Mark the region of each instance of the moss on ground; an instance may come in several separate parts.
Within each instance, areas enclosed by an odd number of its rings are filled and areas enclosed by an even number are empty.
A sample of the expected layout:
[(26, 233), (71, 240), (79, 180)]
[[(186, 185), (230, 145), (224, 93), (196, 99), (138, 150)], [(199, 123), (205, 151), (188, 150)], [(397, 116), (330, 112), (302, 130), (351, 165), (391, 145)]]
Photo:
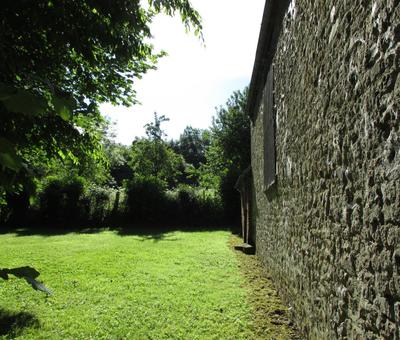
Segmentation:
[[(247, 255), (240, 251), (234, 250), (236, 254), (240, 270), (244, 277), (244, 283), (247, 293), (248, 302), (252, 307), (253, 332), (255, 339), (301, 339), (289, 317), (288, 307), (284, 305), (277, 292), (272, 282), (271, 277), (259, 259), (254, 255)], [(233, 235), (230, 239), (230, 246), (234, 249), (234, 246), (243, 243), (242, 239)]]

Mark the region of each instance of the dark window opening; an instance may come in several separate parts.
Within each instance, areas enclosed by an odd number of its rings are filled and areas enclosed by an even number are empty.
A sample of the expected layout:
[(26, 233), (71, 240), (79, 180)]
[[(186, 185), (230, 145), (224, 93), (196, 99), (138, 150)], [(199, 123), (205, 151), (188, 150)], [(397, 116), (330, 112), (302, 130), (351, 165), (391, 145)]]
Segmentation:
[(266, 192), (272, 187), (273, 187), (276, 181), (276, 166), (275, 143), (275, 120), (273, 86), (273, 67), (271, 63), (267, 77), (266, 83), (264, 88), (263, 101), (263, 122), (264, 144), (264, 191)]

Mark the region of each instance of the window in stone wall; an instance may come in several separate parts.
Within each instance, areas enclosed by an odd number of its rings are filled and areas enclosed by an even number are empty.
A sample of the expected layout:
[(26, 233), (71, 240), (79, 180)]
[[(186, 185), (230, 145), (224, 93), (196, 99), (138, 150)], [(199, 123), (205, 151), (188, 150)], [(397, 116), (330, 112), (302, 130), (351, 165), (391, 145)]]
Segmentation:
[(271, 65), (268, 73), (266, 83), (264, 88), (263, 101), (263, 106), (264, 110), (263, 115), (264, 147), (264, 191), (266, 192), (273, 187), (276, 181), (276, 166), (275, 143), (275, 116), (274, 107), (273, 84), (273, 66)]

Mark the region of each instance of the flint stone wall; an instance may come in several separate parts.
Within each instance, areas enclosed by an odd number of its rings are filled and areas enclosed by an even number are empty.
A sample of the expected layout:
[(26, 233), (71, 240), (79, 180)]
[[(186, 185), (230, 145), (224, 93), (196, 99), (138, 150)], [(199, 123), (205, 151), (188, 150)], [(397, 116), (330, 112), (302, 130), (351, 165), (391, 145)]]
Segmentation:
[(276, 115), (276, 161), (277, 185), (265, 194), (263, 179), (264, 159), (262, 109), (261, 103), (253, 120), (252, 133), (252, 160), (254, 196), (252, 209), (256, 232), (257, 254), (275, 276), (277, 285), (287, 302), (292, 306), (296, 322), (307, 337), (317, 339), (347, 338), (352, 339), (400, 339), (400, 138), (399, 130), (400, 78), (400, 0), (352, 1), (331, 1), (298, 0), (291, 3), (284, 21), (274, 60), (274, 92)]

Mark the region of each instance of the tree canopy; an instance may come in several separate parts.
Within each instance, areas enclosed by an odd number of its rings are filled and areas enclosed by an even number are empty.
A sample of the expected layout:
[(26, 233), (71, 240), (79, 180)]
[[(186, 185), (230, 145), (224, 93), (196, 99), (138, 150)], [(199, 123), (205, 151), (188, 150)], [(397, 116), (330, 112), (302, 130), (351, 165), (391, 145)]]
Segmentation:
[(149, 0), (146, 6), (140, 0), (103, 0), (57, 1), (47, 0), (13, 1), (7, 0), (2, 3), (0, 17), (0, 121), (0, 186), (9, 191), (16, 190), (15, 184), (23, 183), (23, 179), (29, 176), (30, 167), (28, 154), (44, 152), (48, 159), (52, 157), (69, 158), (77, 163), (83, 154), (96, 153), (101, 135), (102, 118), (97, 107), (102, 102), (127, 105), (135, 103), (134, 81), (150, 69), (155, 68), (157, 61), (164, 53), (156, 53), (151, 44), (151, 34), (149, 26), (154, 16), (161, 12), (171, 15), (178, 13), (187, 29), (193, 28), (196, 34), (201, 34), (201, 23), (199, 15), (192, 7), (188, 0)]
[(226, 216), (238, 220), (240, 211), (239, 195), (234, 186), (239, 176), (250, 164), (250, 121), (246, 113), (245, 109), (248, 93), (248, 87), (241, 91), (235, 91), (230, 97), (224, 105), (217, 108), (211, 129), (211, 144), (206, 150), (206, 163), (201, 168), (201, 185), (208, 187), (217, 187), (220, 194), (225, 208)]
[(169, 119), (163, 115), (159, 116), (154, 112), (154, 121), (147, 124), (145, 126), (147, 138), (136, 139), (132, 144), (130, 165), (133, 171), (136, 176), (151, 177), (157, 178), (172, 187), (176, 184), (178, 178), (181, 174), (184, 168), (184, 162), (183, 157), (175, 152), (162, 138), (167, 135), (161, 127), (162, 122), (170, 121)]
[(175, 141), (171, 141), (171, 145), (174, 149), (174, 150), (182, 155), (187, 163), (192, 164), (196, 169), (202, 164), (206, 162), (205, 154), (206, 150), (210, 143), (210, 136), (209, 131), (191, 127), (192, 126), (187, 126), (183, 132), (180, 136), (179, 140)]

